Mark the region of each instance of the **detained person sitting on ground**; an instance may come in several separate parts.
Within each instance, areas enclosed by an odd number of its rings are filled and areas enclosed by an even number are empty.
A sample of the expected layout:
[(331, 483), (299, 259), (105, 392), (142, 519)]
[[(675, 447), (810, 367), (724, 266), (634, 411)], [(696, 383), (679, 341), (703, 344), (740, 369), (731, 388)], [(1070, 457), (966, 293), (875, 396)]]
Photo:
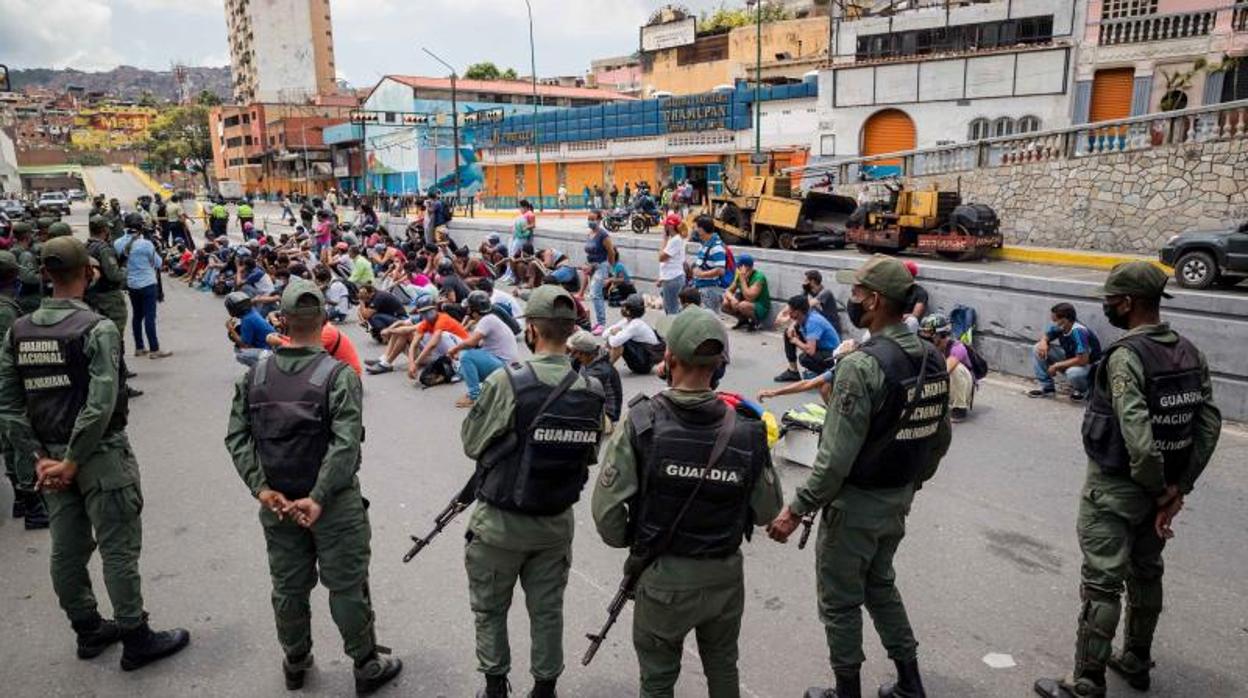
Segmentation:
[(471, 322), (471, 331), (467, 338), (449, 349), (446, 354), (451, 360), (459, 360), (457, 374), (464, 383), (467, 391), (467, 395), (456, 402), (457, 407), (466, 408), (471, 407), (480, 395), (481, 384), (490, 374), (508, 364), (519, 360), (519, 351), (515, 334), (494, 309), (488, 294), (480, 289), (470, 293), (464, 303), (467, 316)]
[(627, 299), (621, 307), (622, 319), (608, 328), (605, 335), (610, 351), (610, 360), (612, 365), (622, 357), (631, 372), (640, 375), (649, 374), (654, 365), (662, 361), (666, 346), (654, 329), (642, 319), (645, 313), (645, 303), (640, 295), (635, 294)]
[(417, 312), (420, 320), (408, 330), (410, 338), (406, 346), (408, 359), (407, 374), (409, 379), (416, 379), (419, 372), (435, 362), (451, 363), (451, 359), (446, 356), (450, 349), (469, 336), (468, 330), (454, 317), (439, 308), (431, 299), (427, 304), (421, 306)]
[(468, 296), (470, 289), (456, 271), (455, 266), (452, 260), (444, 257), (439, 261), (437, 269), (437, 282), (439, 293), (443, 300), (456, 304), (461, 304)]
[(789, 357), (789, 367), (782, 373), (775, 377), (775, 382), (791, 382), (803, 379), (798, 370), (798, 364), (812, 374), (809, 378), (832, 369), (835, 363), (834, 353), (840, 344), (840, 337), (830, 322), (820, 313), (812, 312), (809, 301), (805, 295), (798, 294), (788, 299), (788, 312), (792, 322), (785, 331), (786, 345), (791, 344), (794, 348), (794, 357)]
[(233, 344), (236, 361), (245, 366), (254, 366), (261, 359), (267, 357), (270, 352), (267, 337), (276, 331), (273, 327), (258, 311), (253, 305), (252, 300), (245, 292), (235, 291), (226, 296), (224, 304), (229, 316), (226, 323), (228, 337)]
[(386, 343), (382, 331), (399, 321), (407, 318), (407, 312), (403, 303), (392, 293), (376, 289), (370, 284), (365, 284), (359, 288), (358, 294), (361, 304), (358, 310), (362, 326), (368, 329), (375, 340), (380, 343)]
[(349, 290), (344, 282), (335, 276), (329, 268), (324, 266), (317, 266), (313, 275), (317, 284), (326, 298), (326, 308), (327, 320), (332, 323), (339, 323), (344, 321), (348, 318), (351, 307)]
[(755, 261), (751, 254), (742, 254), (737, 257), (737, 266), (736, 273), (731, 285), (724, 293), (722, 309), (727, 314), (737, 318), (738, 322), (733, 329), (743, 329), (747, 331), (755, 331), (760, 325), (765, 324), (771, 310), (771, 302), (767, 277), (755, 267)]
[(934, 313), (923, 318), (918, 335), (930, 342), (944, 355), (950, 382), (950, 417), (953, 422), (960, 422), (966, 419), (972, 405), (976, 383), (973, 368), (967, 347), (953, 336), (952, 325), (947, 317), (939, 313)]
[(523, 327), (522, 322), (524, 314), (523, 308), (517, 299), (512, 295), (495, 287), (493, 279), (482, 279), (478, 284), (478, 289), (488, 294), (494, 309), (500, 309), (508, 313), (515, 322)]
[(635, 294), (637, 290), (630, 273), (624, 263), (618, 260), (610, 267), (608, 275), (604, 282), (604, 292), (608, 305), (612, 307), (618, 307), (629, 297)]
[(1040, 386), (1027, 392), (1030, 397), (1052, 397), (1056, 393), (1055, 377), (1063, 374), (1072, 389), (1071, 400), (1082, 400), (1087, 393), (1094, 366), (1101, 359), (1101, 346), (1098, 337), (1077, 319), (1077, 312), (1073, 305), (1064, 302), (1054, 305), (1051, 309), (1052, 323), (1034, 347), (1033, 358), (1033, 372)]
[(605, 411), (607, 422), (605, 433), (611, 433), (621, 415), (623, 390), (620, 375), (613, 365), (608, 353), (604, 348), (600, 338), (585, 330), (579, 330), (567, 340), (568, 352), (574, 366), (583, 376), (597, 378), (606, 394)]
[(912, 331), (917, 333), (921, 322), (926, 314), (929, 302), (929, 294), (917, 281), (919, 274), (919, 265), (910, 259), (902, 263), (916, 281), (912, 288), (911, 294), (906, 303), (907, 309), (903, 319), (906, 326)]

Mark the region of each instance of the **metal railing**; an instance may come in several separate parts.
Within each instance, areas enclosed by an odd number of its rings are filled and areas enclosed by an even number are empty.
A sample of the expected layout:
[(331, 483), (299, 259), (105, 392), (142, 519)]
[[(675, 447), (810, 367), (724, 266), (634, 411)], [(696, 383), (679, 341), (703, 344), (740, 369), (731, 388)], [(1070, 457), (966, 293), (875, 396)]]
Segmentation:
[(1101, 20), (1098, 45), (1106, 46), (1148, 42), (1160, 40), (1178, 39), (1208, 35), (1213, 30), (1217, 11), (1196, 12), (1169, 14), (1105, 20)]
[(963, 173), (979, 169), (1040, 162), (1070, 160), (1184, 144), (1192, 144), (1248, 138), (1248, 99), (1214, 105), (1080, 125), (1064, 128), (988, 139), (961, 144), (850, 158), (798, 168), (788, 168), (784, 172), (809, 178), (830, 175), (840, 184), (877, 179), (887, 176), (915, 176)]

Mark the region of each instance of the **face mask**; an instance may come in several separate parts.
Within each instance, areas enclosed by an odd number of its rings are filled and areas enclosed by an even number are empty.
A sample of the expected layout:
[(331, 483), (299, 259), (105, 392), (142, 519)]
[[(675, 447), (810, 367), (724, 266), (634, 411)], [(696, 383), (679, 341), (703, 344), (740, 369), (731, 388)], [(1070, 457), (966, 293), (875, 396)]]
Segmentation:
[(665, 381), (668, 387), (671, 387), (673, 384), (672, 367), (669, 361), (668, 362), (665, 358), (664, 363), (664, 367)]
[(812, 284), (806, 283), (802, 287), (807, 295), (813, 295), (814, 293)]
[(1116, 304), (1103, 303), (1103, 312), (1109, 323), (1114, 327), (1121, 329), (1129, 329), (1129, 322), (1128, 317), (1124, 314), (1120, 313)]
[(847, 317), (854, 326), (860, 328), (864, 328), (863, 320), (863, 316), (865, 312), (862, 301), (858, 301), (851, 298), (846, 304), (846, 309)]
[(593, 221), (587, 221), (587, 225), (586, 223), (588, 229), (592, 230), (596, 228), (596, 223)]

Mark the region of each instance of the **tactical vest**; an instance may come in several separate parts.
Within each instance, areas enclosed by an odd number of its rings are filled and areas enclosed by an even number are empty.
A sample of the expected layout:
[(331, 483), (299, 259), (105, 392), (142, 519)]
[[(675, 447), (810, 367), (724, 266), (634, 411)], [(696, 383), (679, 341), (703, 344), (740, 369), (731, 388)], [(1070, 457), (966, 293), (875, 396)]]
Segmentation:
[[(23, 383), (28, 418), (35, 434), (44, 445), (68, 444), (78, 414), (86, 404), (91, 380), (86, 344), (90, 331), (105, 318), (87, 310), (78, 309), (57, 323), (47, 326), (35, 324), (28, 315), (16, 320), (10, 334), (17, 372)], [(117, 395), (105, 435), (125, 429), (128, 413), (125, 375), (115, 363), (112, 370), (117, 371)]]
[[(119, 282), (115, 282), (107, 279), (103, 274), (99, 274), (88, 294), (95, 295), (121, 290), (123, 285)], [(103, 256), (109, 253), (105, 248), (111, 248), (110, 244), (102, 240), (95, 238), (91, 238), (87, 244), (87, 248), (90, 255), (102, 265), (103, 263)]]
[[(653, 399), (639, 398), (630, 403), (628, 417), (633, 433), (632, 447), (639, 460), (639, 497), (630, 525), (633, 535), (632, 552), (641, 559), (662, 544), (675, 517), (699, 483), (715, 443), (724, 405), (716, 400), (712, 419), (695, 420), (698, 414), (678, 408), (661, 395)], [(765, 430), (760, 420), (747, 418), (740, 412), (724, 454), (711, 467), (663, 554), (694, 558), (724, 558), (735, 552), (752, 528), (750, 500), (754, 485), (762, 473), (767, 445)]]
[(291, 499), (305, 498), (314, 487), (324, 458), (328, 450), (332, 426), (329, 401), (330, 391), (337, 373), (346, 366), (325, 353), (298, 371), (289, 374), (278, 367), (275, 356), (270, 356), (256, 365), (250, 376), (248, 398), (252, 434), (256, 444), (256, 452), (269, 487)]
[(1195, 417), (1204, 404), (1201, 363), (1198, 351), (1190, 341), (1182, 337), (1171, 346), (1140, 334), (1124, 336), (1111, 346), (1098, 366), (1088, 407), (1085, 413), (1082, 433), (1085, 451), (1090, 459), (1099, 465), (1105, 475), (1130, 477), (1130, 459), (1113, 404), (1112, 386), (1108, 384), (1107, 366), (1110, 354), (1122, 347), (1134, 351), (1143, 364), (1145, 379), (1144, 389), (1148, 405), (1155, 448), (1160, 451), (1164, 459), (1166, 484), (1175, 484), (1190, 462)]
[(478, 462), (478, 498), (498, 508), (538, 516), (558, 515), (575, 504), (588, 477), (588, 466), (597, 449), (603, 428), (604, 392), (597, 380), (582, 379), (571, 368), (564, 380), (570, 386), (554, 400), (549, 399), (558, 387), (541, 382), (530, 364), (512, 363), (504, 368), (516, 400), (513, 438), (507, 438), (486, 451)]
[[(874, 336), (858, 349), (877, 360), (884, 374), (885, 395), (879, 411), (873, 415), (865, 441), (845, 482), (863, 489), (892, 489), (915, 483), (921, 470), (930, 460), (935, 436), (949, 409), (949, 380), (944, 358), (923, 340), (924, 357), (912, 357), (894, 341)], [(922, 394), (914, 395), (920, 370), (926, 361)]]

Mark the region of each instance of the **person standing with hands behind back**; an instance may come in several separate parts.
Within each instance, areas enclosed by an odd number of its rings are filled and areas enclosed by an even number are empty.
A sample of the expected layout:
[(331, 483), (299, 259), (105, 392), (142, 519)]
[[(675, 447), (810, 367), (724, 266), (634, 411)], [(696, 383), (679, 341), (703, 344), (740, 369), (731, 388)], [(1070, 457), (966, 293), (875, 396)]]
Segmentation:
[[(81, 242), (69, 236), (51, 239), (41, 249), (42, 268), (52, 282), (52, 296), (44, 298), (38, 311), (18, 319), (0, 348), (0, 422), (18, 454), (38, 454), (36, 488), (44, 490), (51, 523), (51, 574), (54, 591), (77, 636), (77, 656), (83, 659), (95, 658), (115, 642), (123, 642), (121, 669), (131, 671), (179, 652), (189, 643), (189, 633), (183, 629), (154, 633), (148, 625), (138, 564), (141, 549), (143, 500), (137, 462), (125, 431), (128, 413), (124, 374), (119, 371), (120, 337), (116, 325), (91, 311), (82, 299), (95, 274), (90, 255)], [(100, 552), (104, 580), (116, 621), (102, 619), (86, 567), (97, 545)]]
[[(1163, 547), (1172, 534), (1171, 523), (1213, 454), (1221, 430), (1221, 416), (1213, 400), (1208, 364), (1199, 350), (1160, 319), (1160, 302), (1166, 295), (1167, 275), (1147, 262), (1130, 262), (1115, 266), (1098, 292), (1109, 324), (1128, 332), (1108, 349), (1095, 374), (1082, 431), (1088, 467), (1077, 520), (1077, 532), (1083, 556), (1081, 599), (1073, 674), (1060, 680), (1041, 679), (1034, 684), (1037, 694), (1055, 697), (1098, 697), (1106, 695), (1105, 669), (1112, 669), (1137, 690), (1149, 690), (1153, 637), (1163, 605)], [(1122, 651), (1113, 653), (1112, 643), (1119, 621), (1124, 583), (1128, 598)]]
[(769, 528), (770, 537), (784, 543), (805, 516), (822, 511), (816, 553), (819, 616), (825, 627), (836, 687), (832, 689), (810, 688), (805, 698), (860, 698), (861, 692), (860, 667), (863, 661), (861, 607), (865, 605), (898, 673), (898, 682), (881, 687), (880, 698), (920, 698), (925, 695), (917, 662), (917, 643), (896, 584), (892, 560), (905, 534), (905, 524), (916, 490), (933, 475), (950, 444), (949, 382), (942, 355), (907, 328), (903, 319), (914, 280), (899, 260), (877, 254), (857, 270), (837, 272), (837, 282), (853, 286), (847, 313), (854, 326), (870, 330), (871, 339), (839, 361), (813, 472)]
[(356, 373), (323, 350), (324, 298), (317, 287), (300, 279), (287, 286), (280, 300), (291, 345), (280, 347), (237, 380), (225, 444), (242, 479), (261, 504), (259, 516), (265, 537), (273, 588), (272, 599), (279, 641), (284, 652), (283, 670), (288, 691), (300, 689), (313, 662), (309, 595), (319, 577), (328, 590), (331, 613), (342, 637), (346, 654), (353, 659), (356, 694), (370, 694), (390, 682), (402, 670), (402, 661), (380, 656), (387, 651), (376, 645), (373, 611), (368, 586), (371, 529), (357, 474), (361, 461), (362, 419), (362, 386)]

